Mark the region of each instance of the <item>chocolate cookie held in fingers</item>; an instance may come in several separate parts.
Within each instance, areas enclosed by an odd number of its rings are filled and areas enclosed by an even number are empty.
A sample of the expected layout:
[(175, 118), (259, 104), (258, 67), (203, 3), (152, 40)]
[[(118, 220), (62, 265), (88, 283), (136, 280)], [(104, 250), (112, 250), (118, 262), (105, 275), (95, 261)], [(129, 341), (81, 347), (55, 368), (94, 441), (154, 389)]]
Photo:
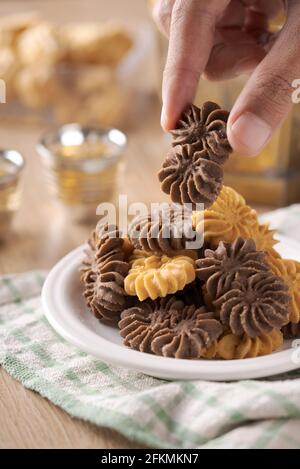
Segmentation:
[(210, 207), (217, 198), (222, 188), (224, 175), (223, 166), (232, 151), (227, 138), (226, 126), (229, 113), (221, 109), (217, 104), (210, 102), (205, 102), (201, 108), (192, 105), (184, 112), (175, 129), (171, 131), (173, 137), (172, 148), (168, 154), (158, 175), (162, 191), (170, 195), (172, 202), (183, 204), (191, 204), (195, 210), (197, 204), (204, 204), (205, 209)]

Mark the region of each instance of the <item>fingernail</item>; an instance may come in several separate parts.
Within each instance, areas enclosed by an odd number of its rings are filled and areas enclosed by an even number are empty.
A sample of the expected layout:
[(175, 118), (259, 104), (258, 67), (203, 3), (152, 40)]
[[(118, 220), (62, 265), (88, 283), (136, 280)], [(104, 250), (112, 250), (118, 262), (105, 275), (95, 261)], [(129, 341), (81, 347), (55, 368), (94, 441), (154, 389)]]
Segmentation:
[(249, 112), (245, 112), (239, 116), (237, 120), (231, 125), (231, 131), (233, 135), (234, 139), (236, 139), (241, 147), (243, 147), (244, 151), (251, 156), (257, 155), (260, 151), (265, 145), (271, 136), (272, 132), (271, 126), (261, 118), (254, 114)]

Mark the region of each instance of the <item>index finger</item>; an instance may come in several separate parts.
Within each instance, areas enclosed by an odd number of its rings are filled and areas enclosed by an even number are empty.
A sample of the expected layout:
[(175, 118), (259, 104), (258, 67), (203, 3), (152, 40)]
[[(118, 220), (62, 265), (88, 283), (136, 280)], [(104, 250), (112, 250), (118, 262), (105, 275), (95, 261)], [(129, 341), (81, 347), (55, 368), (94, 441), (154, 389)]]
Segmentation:
[(193, 101), (199, 79), (207, 64), (214, 41), (214, 36), (216, 23), (230, 2), (230, 0), (212, 0), (208, 2), (205, 0), (176, 0), (172, 12), (170, 30), (169, 46), (166, 64), (163, 76), (162, 94), (163, 100), (161, 123), (164, 130), (170, 130), (175, 127), (177, 121), (185, 107)]

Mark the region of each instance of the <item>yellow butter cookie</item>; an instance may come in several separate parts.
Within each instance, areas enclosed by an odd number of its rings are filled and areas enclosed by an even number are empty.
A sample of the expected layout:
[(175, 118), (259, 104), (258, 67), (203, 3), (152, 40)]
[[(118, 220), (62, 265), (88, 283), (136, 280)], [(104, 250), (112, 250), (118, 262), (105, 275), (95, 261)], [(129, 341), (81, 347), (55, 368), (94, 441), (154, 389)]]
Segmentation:
[(196, 230), (200, 233), (204, 233), (204, 239), (213, 247), (217, 247), (220, 241), (229, 242), (233, 242), (237, 237), (250, 238), (253, 230), (258, 223), (256, 211), (246, 204), (245, 199), (233, 189), (224, 185), (221, 192), (217, 199), (210, 208), (205, 210), (204, 213), (198, 212), (193, 212), (193, 224)]
[[(196, 250), (183, 249), (181, 250), (177, 250), (176, 253), (176, 257), (180, 256), (189, 257), (193, 260), (196, 261), (198, 257), (198, 254)], [(153, 253), (144, 251), (145, 250), (139, 249), (134, 249), (132, 254), (131, 257), (131, 262), (136, 259), (141, 258), (149, 257), (153, 257)], [(132, 247), (131, 241), (129, 241), (129, 242)], [(159, 256), (160, 255), (156, 256), (159, 257)]]
[(229, 360), (234, 359), (252, 358), (264, 355), (268, 355), (280, 347), (283, 343), (283, 334), (278, 330), (274, 329), (269, 335), (263, 335), (255, 338), (251, 338), (244, 334), (243, 336), (238, 336), (231, 334), (224, 335), (217, 343), (217, 351), (216, 353), (217, 357)]
[(281, 277), (288, 286), (291, 299), (290, 314), (289, 318), (292, 323), (298, 323), (300, 320), (300, 262), (295, 261), (287, 259), (283, 259), (278, 255), (275, 256), (271, 255), (267, 255), (267, 260), (273, 273), (278, 276)]
[(259, 224), (259, 223), (254, 226), (250, 233), (250, 237), (255, 241), (257, 251), (264, 251), (269, 252), (275, 255), (276, 251), (274, 250), (274, 246), (279, 242), (274, 237), (276, 230), (270, 230), (268, 224)]
[(215, 358), (217, 353), (218, 344), (217, 342), (213, 342), (213, 344), (209, 347), (203, 350), (201, 354), (201, 358), (210, 359)]
[(124, 284), (125, 290), (128, 295), (137, 296), (141, 302), (149, 297), (153, 300), (159, 297), (164, 297), (169, 294), (173, 294), (182, 289), (188, 284), (195, 280), (195, 270), (194, 261), (191, 257), (181, 255), (170, 257), (163, 255), (162, 257), (144, 254), (140, 251), (133, 253), (130, 263), (130, 269)]

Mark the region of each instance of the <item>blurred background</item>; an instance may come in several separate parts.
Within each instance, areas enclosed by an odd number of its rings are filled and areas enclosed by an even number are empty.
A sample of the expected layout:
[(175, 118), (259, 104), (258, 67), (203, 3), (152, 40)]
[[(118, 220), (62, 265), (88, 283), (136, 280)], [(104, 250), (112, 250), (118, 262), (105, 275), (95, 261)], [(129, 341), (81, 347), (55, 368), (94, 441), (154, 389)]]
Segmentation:
[[(151, 7), (154, 1), (140, 0), (1, 0), (0, 5), (0, 77), (6, 84), (6, 102), (0, 104), (0, 138), (2, 150), (0, 154), (0, 273), (27, 270), (35, 267), (48, 268), (69, 250), (84, 241), (95, 222), (95, 208), (102, 201), (114, 201), (119, 193), (128, 194), (129, 201), (155, 202), (166, 199), (160, 191), (156, 175), (169, 145), (169, 138), (160, 130), (160, 85), (167, 47), (167, 42), (157, 31), (151, 17)], [(246, 159), (234, 154), (227, 163), (225, 183), (234, 187), (261, 210), (300, 201), (299, 110), (294, 105), (294, 111), (261, 155), (253, 159)], [(242, 77), (220, 83), (200, 82), (195, 104), (200, 104), (206, 100), (214, 100), (229, 110), (248, 77)], [(270, 25), (270, 29), (277, 32), (285, 18), (277, 18)]]

